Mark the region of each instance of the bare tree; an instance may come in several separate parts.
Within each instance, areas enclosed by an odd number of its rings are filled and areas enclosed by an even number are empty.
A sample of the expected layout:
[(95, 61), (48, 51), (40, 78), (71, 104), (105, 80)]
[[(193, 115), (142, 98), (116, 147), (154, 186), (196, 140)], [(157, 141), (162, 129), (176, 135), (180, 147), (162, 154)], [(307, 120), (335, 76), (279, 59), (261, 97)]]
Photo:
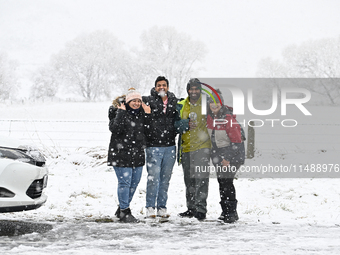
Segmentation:
[(287, 48), (283, 53), (287, 62), (295, 72), (290, 73), (296, 77), (311, 78), (329, 78), (327, 79), (320, 79), (311, 86), (310, 84), (306, 84), (302, 85), (315, 93), (326, 97), (332, 105), (338, 104), (340, 97), (340, 85), (337, 78), (340, 78), (340, 37), (336, 38), (324, 39), (306, 42), (300, 46), (292, 46)]
[(110, 33), (106, 31), (97, 31), (92, 33), (79, 36), (67, 44), (65, 48), (52, 58), (52, 65), (56, 71), (59, 80), (63, 85), (68, 90), (82, 96), (87, 100), (99, 99), (103, 96), (110, 99), (114, 90), (120, 90), (125, 81), (121, 74), (122, 67), (129, 57), (127, 52), (123, 47), (123, 43)]
[[(340, 84), (337, 78), (340, 78), (340, 37), (336, 38), (324, 39), (306, 42), (299, 46), (293, 45), (285, 48), (282, 55), (283, 57), (282, 61), (272, 60), (267, 58), (260, 61), (258, 68), (257, 74), (259, 77), (294, 78), (318, 78), (316, 82), (304, 84), (302, 80), (299, 81), (299, 86), (308, 88), (309, 90), (326, 98), (332, 106), (340, 102)], [(328, 78), (326, 79), (319, 79), (321, 78)]]
[(5, 53), (0, 53), (0, 100), (3, 100), (8, 99), (14, 97), (15, 94), (18, 90), (19, 86), (18, 82), (18, 78), (16, 74), (16, 71), (17, 65), (15, 61), (10, 61)]
[(115, 95), (123, 93), (130, 87), (135, 87), (143, 93), (149, 93), (150, 86), (158, 75), (165, 75), (170, 81), (171, 91), (176, 92), (183, 91), (183, 87), (194, 72), (199, 70), (197, 64), (202, 61), (206, 53), (206, 49), (203, 43), (193, 40), (187, 35), (178, 32), (172, 27), (154, 27), (142, 34), (141, 38), (142, 44), (142, 49), (127, 49), (117, 38), (107, 31), (97, 31), (90, 34), (84, 34), (67, 43), (64, 49), (51, 58), (49, 65), (35, 74), (32, 95), (37, 97), (52, 96), (56, 91), (51, 88), (57, 88), (58, 84), (68, 92), (80, 95), (87, 100), (94, 100), (102, 98), (111, 98)]
[(197, 64), (203, 60), (207, 52), (205, 45), (202, 42), (193, 40), (189, 35), (178, 32), (172, 27), (158, 27), (156, 26), (142, 33), (141, 38), (142, 49), (139, 54), (141, 61), (144, 65), (145, 73), (152, 77), (152, 81), (159, 75), (163, 75), (167, 77), (171, 85), (171, 89), (176, 95), (181, 91), (193, 73), (199, 70)]
[(36, 99), (52, 98), (55, 97), (56, 93), (58, 92), (59, 86), (57, 77), (55, 72), (50, 65), (46, 65), (48, 66), (40, 68), (33, 76), (32, 78), (33, 84), (30, 93), (31, 93), (30, 97)]

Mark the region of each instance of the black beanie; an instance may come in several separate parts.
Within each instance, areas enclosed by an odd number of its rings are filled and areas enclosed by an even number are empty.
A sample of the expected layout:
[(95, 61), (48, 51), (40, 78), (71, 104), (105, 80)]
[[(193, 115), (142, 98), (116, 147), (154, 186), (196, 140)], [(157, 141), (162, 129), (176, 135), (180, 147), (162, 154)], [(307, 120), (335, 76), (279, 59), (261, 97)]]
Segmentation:
[[(223, 100), (222, 92), (218, 89), (216, 89), (216, 91), (218, 94), (222, 102), (222, 105), (224, 105), (224, 98)], [(217, 104), (218, 103), (220, 102), (217, 96), (213, 91), (212, 94)], [(208, 103), (214, 103), (214, 100), (209, 96), (208, 101), (207, 99)]]
[(197, 87), (197, 88), (201, 89), (201, 82), (196, 78), (191, 78), (187, 84), (187, 93), (189, 89), (193, 86)]

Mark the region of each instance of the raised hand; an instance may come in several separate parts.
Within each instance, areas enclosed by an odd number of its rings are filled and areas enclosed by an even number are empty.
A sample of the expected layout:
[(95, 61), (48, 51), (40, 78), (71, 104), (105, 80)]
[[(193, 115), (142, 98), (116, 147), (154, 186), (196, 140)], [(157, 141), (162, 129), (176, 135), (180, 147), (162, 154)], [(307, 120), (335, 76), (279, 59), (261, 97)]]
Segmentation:
[(150, 106), (146, 105), (143, 101), (142, 103), (142, 106), (144, 110), (144, 112), (150, 114), (151, 113), (151, 109)]
[(119, 109), (126, 110), (125, 104), (122, 102), (117, 108)]

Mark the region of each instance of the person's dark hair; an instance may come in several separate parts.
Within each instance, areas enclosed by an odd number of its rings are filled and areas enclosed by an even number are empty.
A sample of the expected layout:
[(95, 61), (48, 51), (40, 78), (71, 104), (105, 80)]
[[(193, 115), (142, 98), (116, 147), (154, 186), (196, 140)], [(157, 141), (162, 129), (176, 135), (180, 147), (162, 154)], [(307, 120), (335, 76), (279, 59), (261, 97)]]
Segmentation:
[(162, 81), (166, 81), (167, 85), (167, 87), (169, 87), (169, 83), (168, 79), (167, 79), (163, 76), (158, 76), (155, 81), (155, 88), (157, 84), (157, 82)]

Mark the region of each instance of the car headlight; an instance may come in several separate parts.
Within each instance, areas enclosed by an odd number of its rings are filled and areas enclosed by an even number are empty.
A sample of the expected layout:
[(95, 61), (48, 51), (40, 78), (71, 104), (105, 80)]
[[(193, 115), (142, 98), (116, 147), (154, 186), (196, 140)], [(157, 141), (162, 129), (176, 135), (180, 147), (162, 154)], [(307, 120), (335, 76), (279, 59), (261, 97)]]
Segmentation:
[(19, 149), (0, 147), (0, 158), (7, 158), (31, 164), (38, 166), (44, 166), (46, 161), (45, 157), (37, 150), (31, 147), (25, 146), (21, 146), (17, 148)]
[(46, 159), (40, 151), (33, 147), (27, 146), (19, 146), (18, 149), (25, 151), (26, 155), (27, 155), (32, 158), (37, 162), (39, 162), (45, 164), (46, 160)]

